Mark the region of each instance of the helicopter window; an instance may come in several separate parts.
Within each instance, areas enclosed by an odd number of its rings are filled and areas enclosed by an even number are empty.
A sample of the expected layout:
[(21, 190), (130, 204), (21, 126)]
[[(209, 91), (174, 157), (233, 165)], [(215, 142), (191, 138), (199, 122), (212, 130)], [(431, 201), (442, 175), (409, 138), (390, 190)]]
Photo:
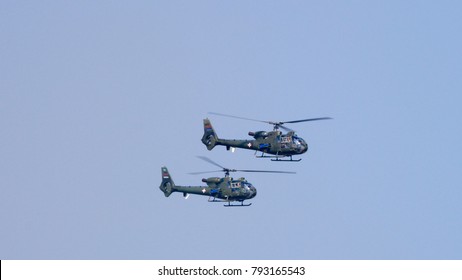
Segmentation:
[[(241, 188), (241, 182), (232, 182), (230, 185), (231, 188), (234, 189)], [(243, 182), (242, 184), (244, 184)]]
[(290, 136), (284, 136), (282, 137), (281, 138), (281, 143), (288, 143), (292, 142), (292, 137)]

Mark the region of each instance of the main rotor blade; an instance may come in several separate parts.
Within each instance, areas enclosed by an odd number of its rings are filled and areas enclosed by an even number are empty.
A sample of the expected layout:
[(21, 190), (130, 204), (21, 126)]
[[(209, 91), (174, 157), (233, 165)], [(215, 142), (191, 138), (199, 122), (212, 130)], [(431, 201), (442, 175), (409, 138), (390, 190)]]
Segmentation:
[[(280, 171), (274, 171), (256, 170), (239, 170), (229, 169), (231, 170), (225, 169), (225, 171), (232, 172), (239, 172), (264, 173), (272, 173), (291, 174), (296, 174), (296, 172)], [(193, 172), (187, 173), (191, 175), (195, 175), (211, 173), (223, 172), (223, 170), (217, 170), (215, 171), (211, 171), (197, 172)]]
[(228, 169), (224, 167), (215, 162), (208, 158), (204, 156), (196, 156), (199, 158), (212, 164), (223, 169), (224, 170)]
[(207, 112), (210, 114), (222, 116), (234, 118), (239, 119), (254, 121), (266, 123), (268, 123), (272, 124), (272, 122), (268, 121), (266, 121), (254, 119), (247, 118), (241, 117), (230, 115), (218, 113), (212, 112)]
[[(213, 112), (207, 112), (210, 114), (228, 117), (239, 119), (254, 121), (265, 123), (266, 123), (280, 127), (282, 127), (282, 124), (287, 123), (295, 123), (311, 121), (326, 120), (331, 119), (333, 118), (327, 117), (314, 118), (298, 120), (281, 122), (267, 121), (254, 119), (241, 117), (237, 116), (219, 113)], [(285, 128), (286, 130), (291, 131), (291, 129)]]
[(234, 171), (241, 172), (249, 172), (258, 173), (256, 172), (261, 173), (277, 173), (292, 174), (296, 174), (296, 172), (280, 171), (276, 171), (260, 170), (236, 170)]
[(217, 171), (213, 171), (197, 172), (193, 172), (187, 173), (191, 175), (196, 175), (203, 174), (212, 173), (223, 172), (223, 170), (215, 170)]
[(298, 120), (291, 121), (281, 122), (282, 124), (285, 123), (295, 123), (304, 122), (311, 121), (324, 120), (333, 119), (329, 117), (322, 117), (320, 118), (312, 118), (308, 119)]

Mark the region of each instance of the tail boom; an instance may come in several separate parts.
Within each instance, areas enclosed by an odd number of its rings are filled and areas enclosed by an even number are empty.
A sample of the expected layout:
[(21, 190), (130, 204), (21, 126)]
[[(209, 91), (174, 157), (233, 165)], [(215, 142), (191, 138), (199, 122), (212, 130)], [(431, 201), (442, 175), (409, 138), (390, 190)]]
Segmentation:
[(165, 197), (169, 197), (173, 192), (181, 192), (186, 199), (187, 194), (191, 194), (207, 196), (211, 196), (216, 194), (216, 190), (212, 188), (204, 186), (205, 187), (197, 186), (179, 186), (175, 185), (171, 177), (167, 168), (162, 166), (161, 171), (162, 177), (162, 181), (159, 187), (160, 190), (164, 193)]

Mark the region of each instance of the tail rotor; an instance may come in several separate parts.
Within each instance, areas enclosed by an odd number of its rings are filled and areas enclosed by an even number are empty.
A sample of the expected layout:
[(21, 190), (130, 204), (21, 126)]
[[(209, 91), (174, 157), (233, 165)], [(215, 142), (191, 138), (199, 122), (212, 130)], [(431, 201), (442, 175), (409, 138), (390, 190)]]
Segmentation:
[(166, 197), (169, 197), (174, 190), (175, 185), (166, 167), (162, 167), (161, 170), (162, 177), (162, 181), (160, 187), (159, 187)]
[(216, 132), (215, 132), (209, 119), (207, 118), (205, 119), (204, 120), (204, 134), (201, 140), (204, 145), (206, 145), (207, 149), (210, 150), (211, 150), (216, 146), (218, 138)]

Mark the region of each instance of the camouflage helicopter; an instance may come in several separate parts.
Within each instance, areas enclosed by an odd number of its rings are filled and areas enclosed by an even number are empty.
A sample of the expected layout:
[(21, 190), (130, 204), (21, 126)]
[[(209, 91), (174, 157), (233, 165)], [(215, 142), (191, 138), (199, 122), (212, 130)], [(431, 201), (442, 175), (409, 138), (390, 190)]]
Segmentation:
[[(255, 187), (243, 177), (235, 179), (229, 176), (229, 172), (254, 172), (277, 173), (282, 173), (295, 174), (295, 172), (275, 171), (253, 170), (238, 170), (226, 168), (205, 157), (198, 157), (223, 169), (218, 171), (196, 172), (189, 174), (200, 174), (223, 171), (225, 173), (225, 177), (212, 177), (201, 180), (208, 185), (206, 186), (181, 186), (175, 185), (168, 170), (165, 166), (161, 168), (162, 180), (160, 187), (160, 190), (168, 197), (174, 192), (181, 192), (186, 199), (191, 194), (206, 196), (209, 196), (208, 202), (223, 202), (225, 207), (240, 206), (250, 206), (252, 203), (244, 204), (244, 201), (254, 198), (256, 196), (257, 192)], [(240, 204), (231, 204), (234, 202), (240, 202)]]
[[(266, 123), (273, 125), (273, 131), (263, 131), (249, 132), (248, 134), (254, 137), (254, 140), (238, 140), (222, 139), (218, 137), (209, 119), (208, 118), (204, 119), (204, 133), (201, 140), (208, 150), (212, 150), (217, 145), (226, 146), (227, 150), (239, 148), (255, 150), (255, 154), (257, 158), (271, 158), (272, 161), (299, 161), (302, 159), (292, 159), (292, 155), (299, 155), (305, 153), (308, 149), (308, 144), (302, 138), (297, 136), (294, 131), (283, 125), (286, 123), (295, 123), (331, 119), (330, 117), (326, 117), (280, 122), (264, 121), (239, 117), (230, 115), (215, 113), (209, 113), (211, 114)], [(282, 133), (279, 128), (286, 130), (286, 134)], [(257, 156), (257, 151), (263, 153), (259, 156)], [(282, 159), (288, 157), (291, 159)]]

